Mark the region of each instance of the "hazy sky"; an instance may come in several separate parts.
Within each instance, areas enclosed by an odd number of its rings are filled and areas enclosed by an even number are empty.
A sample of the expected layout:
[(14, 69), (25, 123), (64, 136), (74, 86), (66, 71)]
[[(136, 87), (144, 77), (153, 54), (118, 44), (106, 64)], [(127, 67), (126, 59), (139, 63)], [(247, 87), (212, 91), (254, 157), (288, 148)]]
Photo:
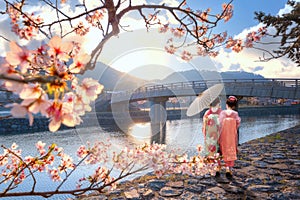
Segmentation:
[[(117, 37), (107, 43), (100, 58), (100, 61), (113, 67), (118, 70), (143, 78), (153, 79), (158, 78), (162, 78), (175, 71), (194, 69), (207, 69), (220, 71), (243, 71), (256, 73), (269, 78), (280, 78), (278, 77), (296, 78), (300, 77), (300, 71), (295, 64), (284, 58), (275, 60), (268, 62), (257, 62), (259, 58), (262, 54), (252, 49), (246, 50), (241, 53), (229, 52), (221, 48), (219, 57), (213, 59), (200, 57), (195, 59), (188, 63), (182, 61), (178, 55), (171, 55), (164, 52), (164, 47), (169, 35), (159, 34), (154, 30), (149, 33), (145, 32), (144, 25), (140, 19), (136, 19), (134, 15), (127, 17), (122, 23), (131, 25), (130, 32), (122, 33)], [(285, 12), (286, 8), (285, 6), (286, 0), (233, 0), (234, 12), (233, 18), (228, 22), (220, 25), (214, 30), (217, 32), (227, 31), (230, 36), (243, 37), (248, 30), (253, 30), (259, 25), (254, 19), (254, 11), (262, 11), (274, 15)], [(210, 7), (212, 13), (219, 13), (221, 10), (221, 5), (227, 0), (187, 0), (187, 4), (195, 10), (205, 10)], [(5, 35), (11, 40), (17, 40), (10, 32), (9, 23), (7, 18), (0, 16), (0, 35)], [(85, 50), (89, 52), (97, 43), (101, 38), (101, 34), (91, 31), (85, 43)], [(47, 10), (36, 5), (31, 11), (38, 10), (43, 15), (47, 16), (46, 20), (51, 18), (52, 13), (55, 17), (55, 12), (51, 13)], [(0, 55), (5, 57), (5, 53), (8, 49), (8, 43), (0, 38)], [(148, 2), (155, 3), (175, 4), (176, 0), (148, 0)], [(64, 7), (66, 12), (75, 11), (66, 6)], [(3, 8), (3, 0), (0, 0), (0, 8)], [(134, 2), (142, 3), (147, 0), (139, 0)], [(67, 1), (73, 3), (78, 3), (78, 1)], [(85, 1), (93, 3), (96, 1)]]
[[(232, 4), (234, 7), (234, 14), (232, 19), (223, 25), (219, 26), (219, 29), (222, 30), (226, 29), (230, 35), (240, 34), (244, 29), (257, 25), (257, 21), (253, 18), (255, 17), (254, 12), (257, 11), (261, 11), (272, 14), (272, 15), (276, 15), (280, 9), (284, 8), (287, 0), (233, 0)], [(187, 2), (192, 8), (196, 8), (200, 10), (204, 10), (207, 8), (211, 8), (211, 12), (215, 13), (220, 11), (222, 3), (229, 2), (229, 0), (187, 0)]]
[[(115, 59), (109, 64), (117, 69), (123, 71), (149, 79), (161, 77), (168, 75), (168, 68), (170, 73), (177, 70), (198, 69), (208, 69), (220, 71), (242, 71), (251, 72), (262, 75), (268, 78), (275, 78), (279, 77), (286, 78), (300, 77), (300, 70), (295, 64), (284, 58), (265, 62), (258, 62), (260, 56), (262, 56), (262, 52), (259, 52), (252, 49), (247, 49), (240, 53), (236, 53), (223, 49), (220, 50), (220, 55), (212, 59), (208, 58), (198, 57), (187, 63), (183, 62), (176, 54), (172, 56), (157, 49), (163, 48), (167, 37), (155, 32), (149, 33), (156, 36), (145, 36), (148, 34), (143, 32), (144, 29), (138, 29), (138, 31), (132, 33), (131, 37), (127, 35), (122, 35), (117, 39), (119, 44), (123, 44), (123, 54)], [(238, 0), (233, 1), (234, 11), (233, 17), (229, 22), (221, 24), (214, 30), (217, 32), (227, 31), (229, 35), (237, 37), (245, 37), (246, 32), (250, 30), (255, 30), (259, 25), (255, 18), (254, 11), (262, 11), (268, 14), (275, 15), (286, 12), (285, 0), (248, 0), (250, 1)], [(204, 10), (211, 8), (211, 13), (220, 13), (223, 0), (188, 0), (187, 2), (193, 9)], [(152, 73), (148, 73), (144, 70), (146, 65), (148, 69), (152, 67)], [(164, 70), (159, 70), (158, 64), (165, 66)], [(169, 0), (164, 1), (170, 3), (175, 1)], [(266, 38), (265, 41), (269, 41), (270, 38)], [(139, 23), (135, 26), (140, 27)], [(107, 45), (111, 47), (115, 45)], [(150, 74), (154, 76), (152, 78)]]

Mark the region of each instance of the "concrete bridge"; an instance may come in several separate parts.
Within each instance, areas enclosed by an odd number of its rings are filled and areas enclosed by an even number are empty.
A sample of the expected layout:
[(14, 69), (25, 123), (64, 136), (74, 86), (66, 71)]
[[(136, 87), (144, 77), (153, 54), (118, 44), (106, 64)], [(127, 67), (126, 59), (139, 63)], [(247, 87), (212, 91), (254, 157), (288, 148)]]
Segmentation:
[[(208, 88), (219, 83), (224, 83), (224, 89), (221, 95), (221, 98), (225, 98), (229, 95), (234, 95), (241, 99), (244, 97), (265, 97), (276, 98), (295, 99), (300, 99), (300, 79), (287, 79), (231, 79), (196, 81), (171, 83), (167, 84), (160, 84), (146, 85), (132, 90), (124, 91), (105, 91), (98, 100), (102, 100), (110, 102), (111, 106), (111, 110), (114, 120), (121, 129), (127, 123), (129, 124), (133, 122), (129, 108), (129, 104), (132, 102), (145, 100), (149, 101), (150, 107), (149, 117), (151, 122), (151, 128), (154, 130), (152, 134), (164, 138), (164, 134), (165, 123), (168, 117), (168, 113), (166, 109), (166, 102), (172, 97), (196, 96), (200, 94)], [(186, 114), (182, 108), (181, 112), (181, 116), (185, 116)]]
[(268, 97), (273, 98), (296, 99), (300, 99), (300, 79), (292, 79), (286, 78), (282, 79), (278, 78), (276, 79), (233, 79), (211, 80), (206, 80), (185, 82), (181, 82), (165, 84), (146, 85), (138, 88), (134, 90), (122, 91), (105, 91), (101, 98), (103, 98), (111, 101), (111, 104), (125, 102), (131, 102), (143, 100), (150, 100), (161, 99), (161, 101), (166, 100), (171, 97), (196, 96), (200, 94), (209, 87), (218, 83), (224, 83), (224, 95), (234, 95), (240, 97)]

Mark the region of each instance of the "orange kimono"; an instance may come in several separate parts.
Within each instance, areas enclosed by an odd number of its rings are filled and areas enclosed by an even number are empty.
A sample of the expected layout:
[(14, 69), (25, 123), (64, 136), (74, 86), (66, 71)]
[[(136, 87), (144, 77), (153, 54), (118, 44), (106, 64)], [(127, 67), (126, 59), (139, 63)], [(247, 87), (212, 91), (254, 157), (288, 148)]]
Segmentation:
[(232, 110), (224, 110), (220, 113), (219, 117), (220, 125), (220, 136), (219, 140), (220, 148), (225, 164), (229, 167), (233, 167), (235, 159), (236, 161), (237, 159), (237, 130), (240, 124), (241, 119), (240, 118), (237, 111)]

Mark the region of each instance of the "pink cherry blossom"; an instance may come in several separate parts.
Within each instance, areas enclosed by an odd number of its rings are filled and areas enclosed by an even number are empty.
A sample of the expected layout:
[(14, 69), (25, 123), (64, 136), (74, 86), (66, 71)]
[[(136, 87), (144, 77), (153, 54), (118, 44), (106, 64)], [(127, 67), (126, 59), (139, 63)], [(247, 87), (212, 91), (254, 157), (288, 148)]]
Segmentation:
[(232, 47), (232, 50), (238, 53), (238, 52), (242, 51), (243, 47), (242, 44), (242, 40), (238, 39), (240, 40), (237, 40), (236, 44)]
[(40, 155), (44, 155), (46, 152), (45, 148), (44, 148), (46, 144), (46, 143), (41, 142), (43, 141), (38, 141), (35, 146), (36, 146), (37, 150), (39, 151)]
[(159, 27), (159, 33), (166, 33), (169, 29), (169, 24), (166, 24)]
[(11, 149), (14, 150), (18, 148), (18, 146), (15, 142), (11, 145)]
[(206, 46), (211, 49), (212, 48), (214, 47), (214, 40), (206, 40), (205, 43)]
[(84, 102), (82, 97), (78, 95), (77, 95), (76, 99), (74, 103), (74, 112), (78, 114), (80, 116), (84, 115), (86, 111), (87, 112), (90, 112), (92, 109), (90, 105)]
[(76, 34), (82, 36), (86, 35), (89, 31), (89, 27), (84, 27), (83, 23), (81, 22), (80, 21), (75, 30), (75, 32)]
[(65, 103), (69, 104), (69, 106), (73, 108), (73, 110), (74, 114), (80, 116), (84, 115), (86, 111), (91, 111), (91, 106), (90, 108), (89, 104), (84, 103), (81, 96), (73, 93), (74, 92), (69, 92), (65, 94), (63, 100)]
[(62, 102), (53, 102), (52, 104), (46, 111), (48, 114), (50, 118), (49, 129), (51, 132), (55, 132), (56, 131), (60, 128), (61, 124), (63, 124), (67, 126), (72, 127), (76, 125), (76, 121), (72, 113), (72, 107), (69, 107), (71, 106), (67, 104)]
[(35, 99), (39, 98), (42, 94), (42, 90), (43, 91), (41, 87), (39, 87), (41, 86), (37, 84), (33, 84), (29, 83), (31, 84), (26, 84), (24, 85), (22, 90), (19, 95), (21, 97), (19, 98), (26, 99)]
[[(20, 19), (21, 15), (21, 14), (17, 9), (19, 9), (21, 8), (22, 4), (20, 3), (15, 3), (14, 5), (15, 9), (11, 6), (8, 7), (8, 12), (10, 16), (10, 18), (13, 24), (16, 23), (18, 23), (16, 22)], [(16, 10), (15, 8), (17, 8)]]
[(233, 6), (232, 4), (228, 4), (224, 3), (223, 5), (222, 3), (223, 14), (223, 18), (226, 23), (228, 21), (232, 18), (233, 14)]
[(198, 19), (202, 22), (203, 22), (207, 21), (209, 12), (212, 10), (208, 9), (207, 10), (200, 13), (199, 12), (200, 17)]
[(23, 47), (18, 46), (15, 42), (10, 42), (10, 49), (11, 51), (6, 54), (6, 59), (9, 64), (15, 66), (20, 66), (20, 70), (23, 74), (24, 73), (27, 71), (27, 67), (29, 67), (31, 58), (30, 51)]
[(171, 29), (171, 31), (175, 37), (181, 37), (185, 35), (186, 31), (182, 28), (175, 28)]
[(69, 155), (62, 153), (61, 156), (61, 162), (58, 168), (58, 169), (60, 172), (65, 171), (68, 169), (74, 169), (75, 164), (73, 162), (73, 157), (72, 159)]
[(235, 40), (231, 37), (230, 36), (227, 42), (225, 47), (228, 48), (230, 48), (234, 46), (237, 42), (236, 40)]
[(165, 47), (166, 52), (172, 54), (174, 54), (176, 51), (176, 47), (175, 46), (171, 44), (171, 45)]
[(205, 48), (201, 46), (197, 46), (197, 55), (202, 56), (207, 56), (207, 54), (208, 54), (206, 49)]
[(34, 118), (33, 117), (32, 113), (28, 111), (28, 108), (17, 103), (12, 103), (14, 104), (7, 105), (7, 107), (12, 107), (11, 112), (12, 116), (18, 118), (22, 118), (26, 116), (27, 114), (29, 119), (29, 124), (32, 125), (33, 123)]
[(15, 7), (9, 6), (7, 11), (10, 17), (12, 26), (12, 31), (22, 39), (30, 40), (32, 37), (36, 36), (39, 31), (38, 27), (36, 25), (42, 24), (43, 20), (43, 19), (39, 17), (40, 16), (36, 17), (35, 18), (34, 13), (27, 13), (22, 10), (23, 4), (24, 3), (18, 3), (13, 5)]
[(7, 75), (9, 75), (15, 73), (15, 67), (11, 65), (4, 59), (1, 59), (0, 57), (0, 74)]
[[(23, 90), (24, 84), (25, 83), (21, 83), (16, 81), (12, 81), (8, 80), (10, 81), (6, 81), (5, 80), (4, 85), (6, 89), (15, 93), (18, 94)], [(24, 79), (23, 76), (20, 75), (16, 73), (12, 73), (14, 74), (10, 74), (9, 76), (14, 79), (18, 80), (22, 80)]]
[(50, 176), (52, 180), (56, 182), (57, 181), (61, 181), (62, 180), (59, 174), (59, 172), (57, 168), (52, 168), (54, 169), (49, 169), (48, 171)]
[(21, 105), (28, 106), (28, 111), (34, 114), (36, 114), (40, 112), (43, 116), (48, 116), (47, 110), (50, 106), (51, 104), (48, 98), (47, 94), (42, 94), (41, 96), (36, 99), (24, 99), (21, 104)]
[(87, 54), (82, 54), (78, 55), (73, 58), (73, 62), (69, 67), (69, 71), (73, 73), (78, 73), (85, 68), (85, 65), (89, 62), (90, 58), (91, 57)]
[(85, 157), (88, 153), (89, 152), (86, 148), (86, 146), (82, 145), (78, 148), (77, 153), (77, 155), (80, 159), (81, 158)]
[(97, 27), (99, 26), (99, 21), (103, 19), (105, 15), (103, 15), (107, 12), (103, 9), (101, 10), (96, 10), (92, 15), (88, 15), (86, 18), (87, 22), (91, 24), (92, 26)]
[(182, 60), (189, 61), (193, 58), (193, 55), (189, 52), (185, 50), (185, 51), (182, 52), (181, 57)]
[(90, 78), (85, 78), (84, 80), (83, 78), (81, 85), (78, 85), (76, 89), (76, 91), (80, 96), (81, 94), (83, 102), (88, 103), (95, 100), (97, 97), (102, 91), (104, 87), (104, 86), (99, 83), (96, 81)]
[(211, 57), (215, 57), (220, 53), (216, 51), (215, 51), (211, 51), (207, 54)]
[(48, 51), (48, 55), (51, 57), (57, 58), (62, 61), (68, 61), (70, 57), (69, 54), (71, 51), (73, 47), (72, 43), (64, 41), (64, 43), (61, 38), (57, 36), (54, 36), (49, 42), (48, 44), (50, 48)]

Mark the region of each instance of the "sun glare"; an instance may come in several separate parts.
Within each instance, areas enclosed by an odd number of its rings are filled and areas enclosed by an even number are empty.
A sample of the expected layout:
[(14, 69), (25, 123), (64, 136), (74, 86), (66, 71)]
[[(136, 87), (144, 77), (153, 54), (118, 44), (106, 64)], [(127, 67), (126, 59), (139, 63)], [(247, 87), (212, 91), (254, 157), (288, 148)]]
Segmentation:
[(150, 142), (152, 136), (151, 133), (151, 127), (150, 123), (136, 123), (130, 128), (129, 135), (131, 139), (132, 137), (133, 142), (137, 144), (141, 143), (142, 144), (146, 141)]

